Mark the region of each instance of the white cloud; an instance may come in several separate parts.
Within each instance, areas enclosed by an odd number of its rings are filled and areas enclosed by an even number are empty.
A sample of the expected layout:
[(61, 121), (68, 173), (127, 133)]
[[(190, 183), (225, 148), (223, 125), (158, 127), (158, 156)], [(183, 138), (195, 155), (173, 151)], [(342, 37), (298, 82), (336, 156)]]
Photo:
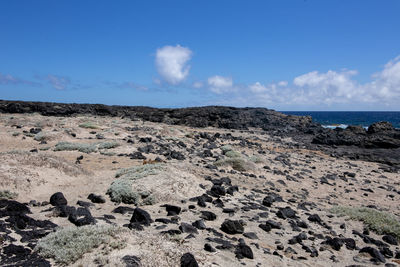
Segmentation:
[(69, 78), (67, 77), (53, 75), (49, 74), (45, 79), (56, 89), (58, 90), (62, 90), (66, 89), (68, 85), (70, 85), (71, 82)]
[(255, 83), (249, 86), (249, 89), (254, 93), (259, 93), (266, 92), (268, 90), (267, 87), (258, 82)]
[(347, 71), (347, 70), (339, 72), (329, 70), (328, 72), (324, 73), (320, 73), (316, 71), (311, 72), (297, 77), (293, 80), (293, 84), (299, 89), (303, 90), (302, 92), (308, 96), (312, 101), (316, 101), (325, 103), (338, 102), (344, 102), (352, 98), (356, 94), (357, 94), (359, 90), (357, 83), (351, 78), (358, 73), (353, 70)]
[(189, 48), (178, 46), (165, 46), (161, 48), (157, 49), (156, 54), (156, 62), (155, 60), (157, 70), (160, 76), (169, 84), (176, 85), (182, 82), (188, 76), (190, 67), (186, 64), (191, 58), (192, 52)]
[(208, 79), (208, 84), (211, 91), (215, 93), (220, 94), (232, 91), (236, 90), (233, 87), (233, 81), (231, 77), (225, 77), (217, 75), (209, 78)]
[(201, 88), (205, 85), (201, 82), (195, 82), (191, 85), (195, 88), (197, 89), (200, 88)]
[(373, 98), (388, 99), (398, 99), (400, 102), (400, 55), (398, 57), (392, 60), (385, 64), (384, 69), (380, 72), (374, 74), (373, 76), (374, 80), (370, 83), (369, 83), (364, 86), (364, 90), (370, 94)]
[(372, 76), (370, 82), (361, 83), (356, 80), (354, 76), (358, 74), (356, 70), (345, 70), (335, 71), (331, 70), (324, 72), (313, 71), (294, 78), (292, 82), (282, 81), (275, 83), (264, 84), (256, 82), (247, 86), (243, 87), (229, 95), (224, 95), (224, 99), (220, 99), (225, 105), (253, 106), (262, 106), (278, 108), (284, 108), (327, 109), (344, 109), (353, 110), (362, 108), (379, 109), (386, 109), (387, 107), (398, 110), (400, 106), (400, 56), (386, 63), (383, 69)]
[(278, 84), (278, 86), (284, 87), (288, 85), (288, 82), (286, 81), (280, 81)]

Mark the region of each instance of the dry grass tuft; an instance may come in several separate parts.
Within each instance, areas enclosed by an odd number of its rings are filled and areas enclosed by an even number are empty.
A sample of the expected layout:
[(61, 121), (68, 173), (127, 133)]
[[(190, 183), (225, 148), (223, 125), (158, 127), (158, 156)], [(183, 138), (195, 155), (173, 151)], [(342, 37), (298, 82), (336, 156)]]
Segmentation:
[(40, 240), (34, 250), (40, 255), (46, 258), (53, 258), (56, 262), (64, 265), (73, 263), (79, 259), (85, 254), (102, 245), (107, 248), (118, 249), (123, 248), (124, 244), (124, 239), (121, 234), (122, 233), (128, 231), (125, 229), (120, 227), (107, 225), (97, 226), (99, 225), (87, 225), (89, 226), (63, 228), (59, 229), (55, 232), (49, 234)]
[(400, 223), (398, 219), (394, 215), (384, 212), (379, 211), (374, 209), (362, 207), (349, 207), (339, 206), (331, 209), (331, 212), (335, 213), (341, 216), (349, 216), (351, 219), (361, 221), (370, 229), (377, 232), (379, 234), (391, 234), (400, 240)]

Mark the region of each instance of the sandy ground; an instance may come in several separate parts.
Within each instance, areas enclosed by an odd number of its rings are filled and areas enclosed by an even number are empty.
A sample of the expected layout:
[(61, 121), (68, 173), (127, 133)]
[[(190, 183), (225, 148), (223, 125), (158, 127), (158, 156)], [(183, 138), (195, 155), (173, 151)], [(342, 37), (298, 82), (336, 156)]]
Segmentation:
[[(110, 223), (121, 226), (130, 222), (131, 213), (125, 214), (111, 213), (120, 204), (112, 202), (106, 193), (119, 169), (143, 165), (143, 159), (133, 159), (125, 155), (136, 152), (138, 148), (150, 145), (168, 144), (185, 156), (184, 160), (168, 160), (164, 155), (156, 153), (142, 153), (148, 160), (160, 157), (165, 168), (161, 173), (144, 178), (133, 185), (137, 189), (149, 191), (158, 199), (156, 204), (141, 206), (155, 219), (168, 217), (162, 204), (170, 204), (182, 207), (178, 224), (168, 224), (161, 230), (162, 223), (156, 222), (142, 231), (128, 230), (125, 236), (126, 247), (105, 253), (99, 249), (87, 254), (76, 262), (74, 266), (125, 266), (121, 260), (124, 255), (137, 255), (144, 266), (177, 266), (181, 255), (185, 252), (191, 252), (201, 266), (324, 266), (373, 265), (369, 257), (344, 247), (339, 252), (323, 244), (324, 239), (305, 240), (303, 244), (318, 249), (319, 257), (312, 257), (299, 244), (289, 245), (288, 240), (299, 233), (291, 229), (290, 222), (276, 217), (275, 212), (280, 208), (290, 206), (304, 222), (310, 214), (318, 214), (332, 229), (327, 229), (320, 225), (308, 221), (309, 228), (304, 231), (311, 236), (310, 231), (320, 234), (355, 238), (358, 248), (368, 246), (361, 238), (352, 234), (352, 230), (363, 231), (363, 223), (332, 215), (329, 210), (335, 205), (351, 206), (355, 207), (373, 205), (396, 216), (400, 214), (399, 174), (387, 172), (377, 163), (336, 159), (317, 151), (310, 151), (298, 146), (289, 138), (283, 139), (263, 134), (258, 130), (238, 131), (210, 128), (198, 129), (117, 118), (86, 116), (70, 117), (45, 117), (35, 114), (0, 114), (0, 190), (8, 190), (19, 194), (14, 200), (25, 202), (31, 201), (46, 202), (54, 192), (62, 192), (71, 206), (79, 200), (88, 201), (87, 197), (91, 192), (104, 196), (107, 201), (103, 204), (96, 204), (89, 209), (99, 224)], [(206, 239), (215, 237), (211, 231), (201, 230), (193, 238), (187, 239), (185, 233), (178, 236), (161, 235), (160, 231), (177, 228), (181, 222), (191, 223), (199, 219), (203, 210), (212, 211), (217, 215), (216, 220), (204, 222), (208, 227), (223, 233), (225, 239), (236, 245), (241, 237), (254, 252), (254, 259), (237, 259), (233, 249), (227, 249), (209, 253), (203, 249), (205, 243), (209, 243), (214, 247), (219, 245)], [(225, 213), (210, 202), (206, 207), (200, 207), (189, 199), (201, 195), (211, 188), (212, 184), (207, 177), (216, 178), (229, 177), (234, 185), (238, 186), (239, 192), (221, 197), (224, 207), (235, 210), (234, 214)], [(235, 171), (229, 166), (220, 167), (216, 170), (205, 167), (223, 157), (220, 147), (230, 145), (246, 159), (257, 158), (251, 164), (252, 168), (243, 172)], [(89, 153), (74, 151), (54, 151), (55, 145), (61, 141), (90, 144), (115, 141), (120, 146)], [(245, 221), (245, 232), (255, 232), (259, 239), (250, 239), (240, 234), (230, 235), (220, 231), (220, 226), (225, 219)], [(73, 225), (65, 218), (57, 217), (50, 211), (45, 211), (49, 206), (31, 206), (32, 218), (43, 220), (49, 219), (61, 227), (67, 227)], [(260, 205), (267, 192), (275, 192), (283, 198), (284, 202), (277, 202), (267, 210), (268, 218), (260, 218), (261, 209), (242, 209), (251, 204)], [(199, 155), (211, 141), (197, 136), (204, 131), (211, 136), (216, 133), (233, 135), (241, 140), (217, 138), (213, 143), (217, 146), (210, 150), (214, 157), (203, 157)], [(272, 219), (281, 223), (283, 227), (267, 233), (257, 226), (268, 219)], [(299, 209), (297, 205), (303, 202), (313, 203), (309, 211)], [(321, 177), (336, 175), (334, 179), (321, 184)], [(31, 128), (41, 128), (41, 136), (29, 133)], [(141, 137), (152, 137), (151, 143), (140, 142)], [(108, 221), (101, 218), (107, 213), (116, 217)], [(399, 260), (387, 258), (386, 263), (398, 264)], [(370, 237), (381, 239), (380, 235), (371, 232)], [(88, 129), (81, 126), (88, 123), (94, 127)], [(400, 250), (398, 246), (390, 246), (392, 251)], [(75, 160), (80, 156), (84, 157), (78, 164)], [(345, 172), (354, 173), (355, 177), (347, 176)], [(287, 247), (293, 248), (297, 253), (290, 252)], [(177, 143), (184, 142), (186, 148)], [(340, 227), (345, 222), (346, 228)], [(283, 249), (276, 248), (281, 244)], [(196, 207), (189, 209), (189, 205)]]

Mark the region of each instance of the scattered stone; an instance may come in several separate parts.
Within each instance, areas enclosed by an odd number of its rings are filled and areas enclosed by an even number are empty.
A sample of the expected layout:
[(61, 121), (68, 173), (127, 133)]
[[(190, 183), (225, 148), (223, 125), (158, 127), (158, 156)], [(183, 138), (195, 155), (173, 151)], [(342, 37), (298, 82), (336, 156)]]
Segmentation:
[(106, 201), (106, 200), (103, 196), (91, 193), (90, 195), (89, 193), (88, 199), (92, 201), (94, 203), (105, 203)]
[(207, 228), (205, 224), (203, 219), (199, 219), (201, 220), (196, 220), (196, 221), (191, 224), (198, 229), (203, 230)]
[(291, 218), (295, 218), (296, 216), (296, 212), (292, 209), (289, 207), (285, 207), (287, 208), (282, 208), (277, 211), (276, 215), (280, 218), (284, 219)]
[(62, 192), (56, 192), (58, 193), (54, 193), (50, 198), (50, 204), (54, 206), (58, 206), (67, 205), (67, 201)]
[(198, 234), (198, 232), (196, 228), (190, 224), (186, 223), (183, 223), (183, 221), (179, 227), (180, 231), (184, 233)]
[(209, 243), (205, 243), (204, 247), (204, 251), (205, 250), (209, 252), (216, 252), (216, 249), (212, 247)]
[(181, 211), (181, 207), (167, 204), (166, 204), (161, 207), (165, 207), (167, 212), (168, 212), (167, 216), (172, 216), (179, 215)]
[(128, 255), (124, 255), (126, 256), (122, 257), (122, 261), (127, 265), (124, 266), (129, 267), (142, 267), (142, 265), (140, 259), (136, 256)]
[(367, 253), (373, 258), (370, 260), (377, 262), (385, 263), (386, 261), (384, 257), (379, 250), (376, 249), (372, 247), (364, 247), (358, 252), (363, 253)]
[(151, 218), (150, 214), (144, 210), (140, 208), (135, 208), (131, 218), (130, 221), (130, 223), (128, 227), (132, 229), (142, 229), (141, 225), (148, 226), (154, 221)]
[(222, 223), (221, 228), (222, 231), (229, 234), (240, 234), (244, 233), (244, 228), (241, 222), (236, 220), (231, 220), (227, 219)]
[(194, 256), (190, 253), (184, 253), (186, 254), (182, 255), (180, 262), (180, 266), (183, 267), (198, 267), (198, 264)]
[(216, 219), (217, 217), (215, 213), (208, 211), (201, 211), (201, 214), (203, 214), (199, 217), (208, 221), (212, 221)]

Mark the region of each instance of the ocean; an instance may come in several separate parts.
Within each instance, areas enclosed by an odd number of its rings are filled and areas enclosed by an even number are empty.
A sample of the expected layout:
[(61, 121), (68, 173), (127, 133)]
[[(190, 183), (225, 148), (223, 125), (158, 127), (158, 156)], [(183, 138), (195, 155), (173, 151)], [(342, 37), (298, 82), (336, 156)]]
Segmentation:
[(382, 112), (358, 111), (354, 112), (344, 111), (333, 111), (335, 112), (327, 111), (279, 111), (285, 114), (304, 116), (311, 116), (315, 122), (317, 122), (326, 127), (331, 128), (340, 127), (345, 128), (349, 125), (360, 125), (366, 128), (372, 124), (376, 122), (383, 121), (387, 121), (391, 123), (396, 128), (400, 129), (400, 111), (392, 112)]

